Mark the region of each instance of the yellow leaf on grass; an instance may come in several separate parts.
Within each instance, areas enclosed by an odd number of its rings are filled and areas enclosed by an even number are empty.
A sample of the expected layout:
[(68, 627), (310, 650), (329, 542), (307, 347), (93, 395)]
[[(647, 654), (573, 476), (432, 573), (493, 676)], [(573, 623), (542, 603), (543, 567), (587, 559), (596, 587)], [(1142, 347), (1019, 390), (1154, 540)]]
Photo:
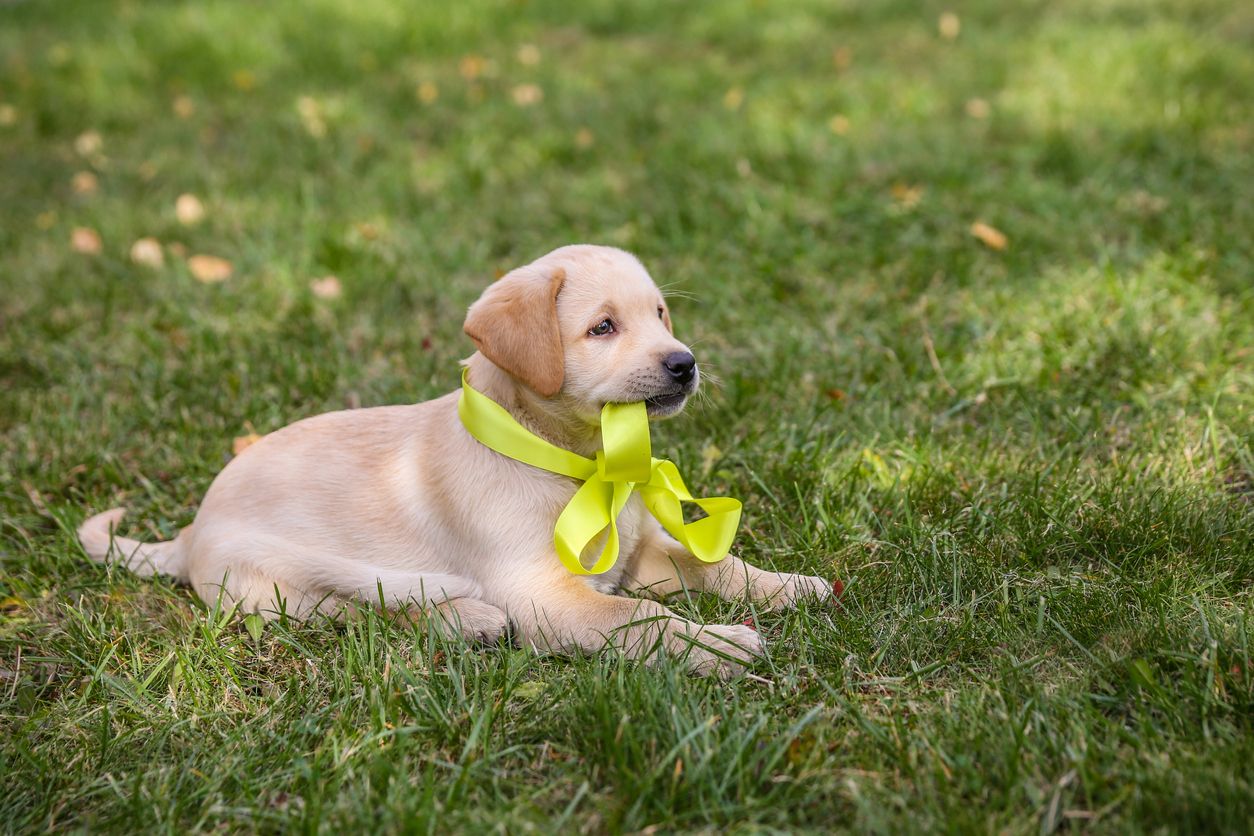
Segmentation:
[(0, 126), (7, 127), (16, 124), (18, 117), (18, 111), (13, 105), (7, 104), (0, 104)]
[(420, 101), (425, 104), (430, 104), (435, 102), (439, 97), (439, 90), (437, 85), (433, 82), (428, 80), (420, 83), (417, 89), (417, 96)]
[(525, 44), (520, 46), (517, 52), (517, 60), (522, 64), (528, 66), (533, 66), (539, 64), (541, 59), (541, 54), (539, 49), (535, 45), (529, 44)]
[(175, 208), (176, 217), (184, 226), (191, 226), (199, 223), (204, 218), (205, 212), (202, 202), (193, 194), (186, 193), (179, 196), (176, 201)]
[(914, 185), (898, 182), (891, 187), (891, 193), (895, 201), (900, 208), (907, 209), (913, 208), (919, 204), (923, 198), (924, 190), (922, 186)]
[(520, 106), (530, 106), (540, 102), (544, 98), (543, 90), (538, 86), (534, 84), (522, 84), (513, 88), (512, 95), (513, 101)]
[(946, 12), (940, 15), (938, 22), (938, 30), (941, 36), (947, 40), (953, 40), (957, 38), (960, 33), (961, 25), (959, 17), (955, 14), (951, 12)]
[(71, 181), (73, 190), (76, 194), (87, 195), (95, 193), (98, 188), (98, 178), (93, 172), (87, 171), (80, 171), (75, 173)]
[(999, 230), (981, 221), (977, 221), (972, 224), (969, 232), (982, 243), (992, 249), (999, 251), (1006, 249), (1008, 242), (1007, 236)]
[(90, 156), (100, 151), (102, 147), (103, 142), (101, 134), (98, 131), (90, 130), (78, 136), (75, 141), (74, 146), (77, 153), (81, 156)]
[(459, 72), (463, 78), (469, 81), (477, 79), (483, 73), (486, 62), (479, 56), (471, 54), (463, 57), (459, 63)]
[(161, 268), (164, 264), (164, 254), (160, 244), (155, 238), (146, 237), (136, 240), (130, 249), (130, 259), (136, 264), (156, 269)]
[(744, 91), (739, 87), (733, 87), (727, 90), (723, 98), (723, 105), (729, 110), (736, 110), (740, 108), (744, 100)]
[(249, 92), (256, 88), (257, 80), (255, 74), (249, 70), (245, 69), (236, 70), (232, 75), (232, 82), (237, 89), (243, 92)]
[(188, 267), (194, 278), (203, 283), (218, 283), (230, 278), (233, 273), (233, 266), (230, 261), (216, 256), (198, 254), (190, 257), (187, 261)]
[(712, 468), (724, 455), (722, 450), (716, 445), (711, 443), (705, 446), (702, 451), (702, 465), (701, 469), (703, 476), (708, 474)]
[(324, 277), (315, 279), (310, 283), (310, 288), (314, 296), (323, 299), (334, 299), (339, 298), (342, 294), (342, 285), (337, 276), (329, 275)]
[(327, 125), (323, 107), (318, 100), (310, 96), (301, 96), (297, 102), (297, 109), (305, 131), (315, 138), (323, 138), (327, 132)]
[(988, 102), (981, 98), (972, 98), (966, 102), (964, 109), (967, 115), (972, 118), (982, 120), (988, 118), (991, 112), (991, 108)]
[(72, 230), (71, 237), (71, 249), (76, 252), (87, 255), (98, 255), (102, 250), (102, 244), (100, 236), (94, 229), (83, 227), (77, 227)]
[(831, 117), (828, 123), (829, 130), (834, 134), (838, 136), (844, 136), (848, 134), (851, 124), (847, 116), (838, 114)]
[(195, 113), (195, 105), (193, 100), (187, 95), (177, 95), (172, 103), (172, 109), (176, 116), (182, 119), (188, 119)]
[(594, 144), (595, 138), (591, 130), (586, 127), (582, 127), (575, 133), (575, 143), (578, 148), (583, 149), (588, 149)]

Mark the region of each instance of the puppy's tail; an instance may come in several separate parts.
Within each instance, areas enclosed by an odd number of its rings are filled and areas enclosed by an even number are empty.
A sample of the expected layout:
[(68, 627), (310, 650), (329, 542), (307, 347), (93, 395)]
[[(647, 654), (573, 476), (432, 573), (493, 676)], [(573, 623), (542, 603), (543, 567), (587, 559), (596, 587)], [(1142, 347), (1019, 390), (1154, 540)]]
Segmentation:
[(91, 516), (78, 528), (78, 536), (85, 551), (96, 563), (115, 562), (142, 576), (160, 574), (172, 576), (180, 580), (186, 580), (183, 570), (183, 545), (181, 535), (173, 540), (154, 543), (145, 543), (132, 539), (116, 536), (112, 533), (125, 513), (125, 508), (116, 508)]

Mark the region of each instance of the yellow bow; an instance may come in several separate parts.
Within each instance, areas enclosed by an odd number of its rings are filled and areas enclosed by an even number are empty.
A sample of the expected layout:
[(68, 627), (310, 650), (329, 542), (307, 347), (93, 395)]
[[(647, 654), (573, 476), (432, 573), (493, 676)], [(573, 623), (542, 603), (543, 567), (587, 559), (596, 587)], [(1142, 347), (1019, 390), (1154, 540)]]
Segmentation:
[[(692, 498), (673, 462), (652, 457), (646, 408), (643, 402), (604, 405), (601, 421), (603, 447), (593, 460), (552, 445), (524, 428), (499, 404), (471, 387), (464, 369), (458, 415), (468, 432), (487, 447), (509, 458), (584, 482), (558, 517), (553, 538), (558, 556), (569, 571), (581, 575), (605, 573), (616, 561), (619, 553), (617, 518), (634, 490), (638, 490), (647, 508), (668, 532), (700, 560), (711, 564), (725, 558), (730, 548), (740, 519), (742, 503), (731, 497)], [(580, 559), (585, 548), (608, 526), (609, 532), (603, 551), (591, 567), (585, 567)], [(681, 502), (695, 502), (708, 516), (691, 523), (684, 523)]]

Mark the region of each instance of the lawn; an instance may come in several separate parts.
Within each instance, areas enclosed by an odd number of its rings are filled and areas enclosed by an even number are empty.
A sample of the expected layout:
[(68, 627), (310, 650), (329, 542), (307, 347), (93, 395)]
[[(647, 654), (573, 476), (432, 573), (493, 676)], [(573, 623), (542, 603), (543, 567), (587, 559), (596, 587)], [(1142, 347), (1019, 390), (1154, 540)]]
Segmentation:
[[(672, 831), (1247, 832), (1254, 817), (1254, 154), (1254, 12), (1238, 0), (1005, 2), (472, 2), (63, 2), (0, 4), (0, 831)], [(746, 504), (737, 550), (756, 564), (843, 578), (845, 604), (774, 614), (699, 596), (673, 602), (685, 615), (731, 623), (754, 617), (771, 650), (745, 679), (721, 683), (611, 657), (541, 658), (504, 644), (484, 649), (444, 641), (383, 612), (347, 625), (279, 623), (257, 632), (176, 586), (88, 563), (72, 533), (88, 512), (126, 504), (131, 535), (164, 539), (192, 520), (199, 500), (240, 439), (331, 409), (425, 400), (457, 386), (464, 309), (496, 275), (562, 244), (587, 240), (634, 250), (671, 294), (678, 332), (721, 383), (654, 435), (697, 494), (732, 493)]]

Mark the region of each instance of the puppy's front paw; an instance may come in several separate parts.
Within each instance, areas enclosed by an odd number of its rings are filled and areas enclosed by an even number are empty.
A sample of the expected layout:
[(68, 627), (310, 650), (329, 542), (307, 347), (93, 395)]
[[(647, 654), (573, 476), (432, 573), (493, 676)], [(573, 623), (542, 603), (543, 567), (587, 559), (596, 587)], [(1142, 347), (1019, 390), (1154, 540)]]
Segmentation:
[(763, 602), (772, 609), (786, 609), (795, 607), (802, 600), (808, 599), (820, 602), (834, 601), (839, 593), (837, 587), (838, 581), (834, 583), (821, 577), (781, 573), (777, 576), (779, 583), (762, 598)]
[(722, 679), (728, 679), (741, 675), (753, 659), (765, 653), (765, 642), (761, 635), (751, 627), (740, 625), (708, 625), (701, 628), (699, 633), (691, 639), (693, 645), (687, 652), (686, 660), (693, 671), (702, 675), (715, 675)]
[(460, 635), (470, 641), (493, 645), (505, 633), (509, 626), (509, 622), (505, 612), (486, 602), (471, 598), (459, 598), (443, 602), (435, 607), (432, 616), (432, 622), (447, 635)]

